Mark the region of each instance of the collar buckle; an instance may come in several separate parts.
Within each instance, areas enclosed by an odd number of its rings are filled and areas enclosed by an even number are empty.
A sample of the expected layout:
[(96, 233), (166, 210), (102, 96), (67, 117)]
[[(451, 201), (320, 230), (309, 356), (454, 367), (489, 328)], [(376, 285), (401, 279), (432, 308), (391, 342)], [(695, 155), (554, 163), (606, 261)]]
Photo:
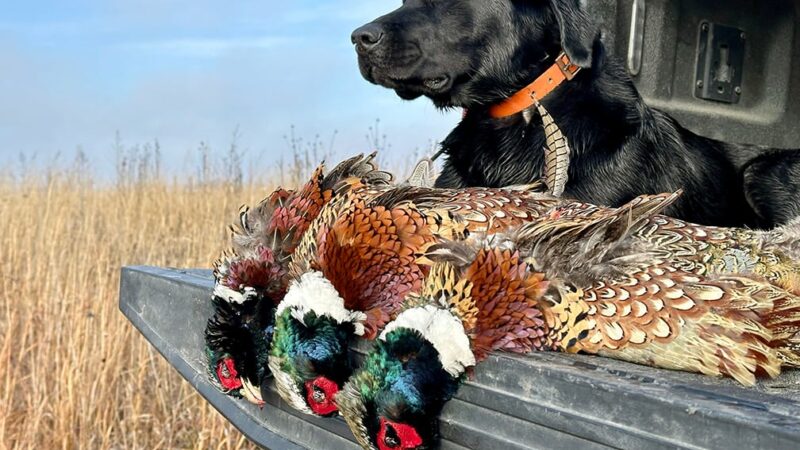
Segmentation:
[(581, 69), (579, 66), (572, 64), (572, 62), (568, 55), (563, 51), (556, 59), (556, 64), (559, 68), (567, 80), (570, 81), (579, 73)]

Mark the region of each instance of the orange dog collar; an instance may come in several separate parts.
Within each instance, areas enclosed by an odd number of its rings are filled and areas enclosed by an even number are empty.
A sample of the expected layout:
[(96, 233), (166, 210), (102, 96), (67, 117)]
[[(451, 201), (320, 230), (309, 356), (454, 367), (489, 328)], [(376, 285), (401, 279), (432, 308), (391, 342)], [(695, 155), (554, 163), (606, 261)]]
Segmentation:
[(490, 116), (494, 118), (504, 118), (521, 112), (533, 106), (537, 100), (541, 100), (554, 91), (555, 89), (566, 81), (572, 80), (577, 74), (581, 68), (573, 64), (569, 56), (562, 52), (556, 59), (555, 63), (532, 83), (504, 101), (489, 108)]

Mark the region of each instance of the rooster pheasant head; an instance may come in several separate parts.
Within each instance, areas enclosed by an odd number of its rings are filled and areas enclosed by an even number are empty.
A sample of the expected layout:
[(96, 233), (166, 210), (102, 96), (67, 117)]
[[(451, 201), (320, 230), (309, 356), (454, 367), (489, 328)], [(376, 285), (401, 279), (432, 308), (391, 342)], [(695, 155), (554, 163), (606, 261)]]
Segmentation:
[(534, 273), (517, 252), (506, 245), (474, 249), (466, 244), (449, 242), (432, 247), (426, 256), (433, 263), (420, 292), (407, 295), (404, 305), (405, 310), (385, 328), (362, 368), (348, 382), (336, 398), (340, 410), (362, 446), (375, 449), (419, 449), (434, 447), (438, 439), (438, 417), (445, 404), (456, 392), (467, 371), (491, 351), (527, 352), (547, 347), (547, 327), (538, 304), (549, 286), (542, 274)]
[(366, 314), (347, 310), (344, 306), (344, 301), (330, 282), (318, 272), (309, 272), (302, 275), (290, 288), (282, 303), (278, 306), (274, 338), (269, 360), (269, 366), (275, 378), (276, 386), (283, 399), (296, 409), (311, 414), (329, 417), (339, 411), (333, 399), (353, 371), (348, 351), (350, 341), (353, 336), (363, 335)]
[(226, 394), (239, 398), (243, 397), (252, 403), (262, 406), (263, 402), (259, 387), (268, 374), (266, 358), (272, 337), (274, 307), (252, 290), (247, 290), (240, 303), (235, 303), (216, 295), (212, 301), (216, 312), (208, 322), (205, 335), (207, 358), (211, 377)]
[(391, 323), (377, 341), (361, 368), (348, 382), (335, 399), (360, 444), (365, 448), (384, 450), (393, 449), (427, 449), (438, 441), (438, 417), (444, 405), (456, 392), (463, 378), (466, 367), (474, 365), (475, 359), (461, 321), (449, 311), (435, 306), (407, 309)]
[(216, 284), (213, 301), (215, 313), (208, 323), (206, 329), (207, 354), (212, 380), (219, 384), (222, 391), (237, 397), (245, 397), (250, 401), (259, 405), (263, 404), (259, 387), (270, 375), (267, 363), (268, 351), (271, 343), (275, 308), (286, 291), (287, 277), (286, 270), (271, 248), (261, 244), (235, 255), (224, 255), (215, 265)]

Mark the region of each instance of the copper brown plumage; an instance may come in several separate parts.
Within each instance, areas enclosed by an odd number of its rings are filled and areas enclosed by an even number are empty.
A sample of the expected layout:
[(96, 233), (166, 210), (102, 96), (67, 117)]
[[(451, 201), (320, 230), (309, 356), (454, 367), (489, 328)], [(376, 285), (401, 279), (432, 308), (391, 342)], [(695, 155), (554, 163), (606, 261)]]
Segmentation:
[(396, 312), (397, 300), (420, 287), (424, 274), (416, 259), (436, 239), (428, 223), (430, 219), (417, 210), (410, 208), (388, 209), (382, 206), (366, 207), (360, 200), (328, 230), (324, 230), (320, 238), (318, 267), (343, 298), (346, 309), (366, 312), (368, 317), (365, 325), (367, 329), (366, 337), (371, 339)]
[(314, 172), (310, 180), (305, 186), (285, 200), (281, 206), (274, 211), (266, 231), (270, 233), (291, 234), (287, 238), (284, 250), (287, 254), (291, 252), (297, 240), (296, 236), (301, 236), (307, 229), (313, 219), (332, 196), (333, 192), (331, 188), (323, 186), (324, 180), (324, 166), (320, 165)]
[[(440, 190), (401, 186), (371, 199), (361, 199), (357, 190), (349, 198), (346, 206), (331, 204), (331, 209), (337, 209), (339, 216), (332, 226), (321, 226), (317, 238), (317, 250), (315, 255), (297, 254), (293, 262), (307, 270), (319, 270), (334, 286), (343, 298), (347, 309), (370, 312), (370, 318), (381, 319), (380, 323), (370, 323), (368, 328), (373, 332), (378, 330), (386, 320), (394, 315), (406, 294), (418, 290), (427, 268), (419, 264), (427, 248), (441, 239), (463, 240), (472, 233), (492, 234), (535, 219), (558, 202), (533, 192), (477, 188), (462, 190)], [(312, 261), (297, 261), (310, 256)]]
[[(305, 233), (319, 217), (327, 203), (349, 195), (356, 195), (366, 198), (372, 193), (376, 195), (391, 184), (392, 174), (378, 170), (374, 161), (376, 154), (365, 156), (359, 155), (346, 160), (336, 166), (330, 173), (326, 174), (324, 163), (315, 169), (309, 181), (298, 191), (278, 189), (263, 200), (254, 209), (244, 206), (240, 209), (239, 222), (230, 227), (232, 248), (224, 254), (215, 264), (214, 274), (218, 284), (225, 286), (236, 292), (246, 287), (266, 289), (266, 293), (279, 300), (287, 287), (289, 259), (300, 243)], [(335, 217), (325, 216), (320, 223), (330, 223)], [(265, 286), (248, 284), (248, 280), (257, 280)], [(232, 269), (243, 269), (238, 272)]]
[[(537, 306), (548, 285), (542, 274), (531, 273), (529, 265), (524, 262), (516, 250), (485, 247), (476, 251), (461, 245), (461, 254), (456, 257), (457, 248), (445, 244), (446, 252), (450, 252), (450, 258), (444, 257), (435, 246), (431, 248), (430, 258), (445, 260), (433, 263), (422, 290), (408, 295), (404, 303), (405, 308), (433, 305), (446, 308), (458, 317), (470, 339), (470, 345), (477, 361), (485, 359), (489, 352), (497, 350), (524, 353), (545, 347), (544, 320)], [(445, 304), (440, 303), (442, 299), (448, 300)]]
[(315, 170), (310, 180), (299, 190), (288, 195), (282, 195), (283, 199), (271, 215), (262, 217), (269, 217), (269, 222), (265, 231), (281, 237), (284, 253), (291, 254), (298, 243), (315, 218), (319, 215), (323, 208), (337, 193), (342, 194), (350, 187), (364, 188), (368, 186), (373, 187), (388, 186), (393, 178), (391, 174), (378, 170), (374, 161), (376, 153), (366, 157), (359, 155), (346, 160), (336, 166), (331, 172), (326, 175), (323, 163)]

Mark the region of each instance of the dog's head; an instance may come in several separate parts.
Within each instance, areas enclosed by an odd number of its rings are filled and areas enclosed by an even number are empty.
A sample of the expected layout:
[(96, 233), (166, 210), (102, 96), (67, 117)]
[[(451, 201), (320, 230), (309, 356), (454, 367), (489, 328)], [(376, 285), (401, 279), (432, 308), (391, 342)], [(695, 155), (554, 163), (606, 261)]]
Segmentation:
[(598, 36), (598, 30), (581, 7), (581, 0), (405, 0), (400, 8), (354, 31), (352, 36), (359, 58), (359, 65), (363, 76), (369, 81), (395, 90), (401, 98), (410, 99), (427, 96), (439, 107), (468, 107), (496, 102), (528, 84), (548, 67), (562, 50), (567, 53), (575, 64), (582, 67), (591, 67), (594, 43)]

